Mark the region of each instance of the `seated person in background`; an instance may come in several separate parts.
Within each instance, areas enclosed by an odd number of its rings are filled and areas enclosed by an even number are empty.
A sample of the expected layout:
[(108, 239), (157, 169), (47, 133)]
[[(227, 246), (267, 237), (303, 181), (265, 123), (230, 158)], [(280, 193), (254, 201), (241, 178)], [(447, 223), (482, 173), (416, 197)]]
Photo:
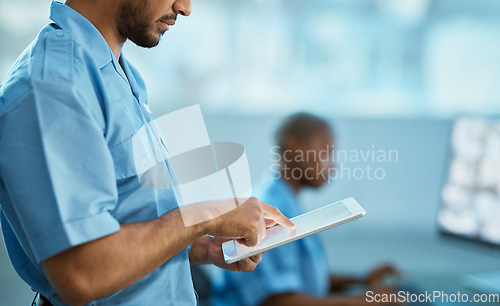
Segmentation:
[[(359, 278), (352, 276), (339, 276), (330, 274), (326, 256), (317, 236), (313, 235), (268, 251), (263, 255), (265, 259), (252, 273), (224, 272), (213, 280), (212, 305), (305, 305), (309, 306), (320, 305), (368, 305), (364, 294), (355, 296), (342, 294), (342, 291), (355, 284), (364, 286), (364, 290), (371, 290), (378, 293), (393, 293), (392, 288), (383, 284), (384, 277), (389, 274), (399, 276), (398, 272), (389, 265), (379, 267), (370, 272), (366, 278)], [(276, 133), (276, 143), (280, 147), (281, 161), (281, 175), (268, 180), (254, 192), (264, 202), (274, 205), (286, 216), (293, 217), (303, 213), (298, 198), (299, 193), (304, 187), (319, 188), (328, 180), (329, 171), (333, 166), (332, 162), (321, 162), (332, 158), (317, 155), (322, 151), (330, 155), (333, 142), (333, 134), (329, 125), (325, 120), (306, 113), (298, 113), (287, 118)], [(319, 171), (326, 168), (326, 175), (320, 175)], [(299, 153), (304, 156), (305, 162), (298, 159)], [(294, 169), (298, 170), (292, 175)]]

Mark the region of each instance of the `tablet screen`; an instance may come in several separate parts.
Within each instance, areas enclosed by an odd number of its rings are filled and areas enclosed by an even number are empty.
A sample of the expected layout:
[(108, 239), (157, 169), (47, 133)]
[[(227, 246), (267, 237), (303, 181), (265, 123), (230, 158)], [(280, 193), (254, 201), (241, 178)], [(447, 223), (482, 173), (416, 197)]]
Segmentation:
[(227, 263), (231, 263), (248, 257), (284, 244), (310, 235), (334, 226), (354, 219), (362, 216), (365, 212), (354, 199), (350, 198), (343, 201), (338, 202), (298, 216), (291, 219), (295, 224), (296, 228), (291, 230), (281, 225), (277, 225), (267, 229), (266, 237), (256, 246), (252, 247), (248, 247), (241, 245), (234, 240), (223, 243), (224, 256)]

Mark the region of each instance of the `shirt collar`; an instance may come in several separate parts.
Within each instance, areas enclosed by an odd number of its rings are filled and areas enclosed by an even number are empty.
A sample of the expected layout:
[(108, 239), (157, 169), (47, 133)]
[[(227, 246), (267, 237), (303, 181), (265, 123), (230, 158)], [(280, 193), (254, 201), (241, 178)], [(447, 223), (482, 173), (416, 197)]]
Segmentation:
[(113, 55), (109, 46), (97, 28), (87, 19), (82, 15), (68, 6), (58, 1), (52, 1), (50, 9), (50, 19), (60, 28), (71, 32), (75, 41), (79, 43), (84, 48), (93, 54), (93, 58), (97, 61), (96, 62), (100, 69), (113, 60)]
[(278, 178), (280, 179), (275, 179), (275, 183), (276, 187), (277, 188), (287, 196), (295, 199), (297, 196), (297, 195), (290, 185), (287, 183), (283, 177)]
[(133, 94), (136, 98), (138, 100), (139, 104), (144, 103), (145, 103), (145, 98), (143, 95), (141, 88), (137, 82), (134, 73), (133, 73), (129, 63), (126, 59), (122, 54), (120, 59), (123, 65), (124, 72), (123, 70), (124, 75), (123, 75), (129, 83), (130, 86)]
[(292, 207), (290, 207), (291, 211), (293, 207), (294, 214), (298, 214), (301, 210), (300, 204), (299, 202), (298, 195), (292, 188), (284, 179), (282, 176), (281, 178), (277, 179), (273, 179), (273, 183), (272, 183), (275, 189), (275, 191), (279, 192), (281, 196), (285, 198), (287, 201), (287, 203), (293, 203)]

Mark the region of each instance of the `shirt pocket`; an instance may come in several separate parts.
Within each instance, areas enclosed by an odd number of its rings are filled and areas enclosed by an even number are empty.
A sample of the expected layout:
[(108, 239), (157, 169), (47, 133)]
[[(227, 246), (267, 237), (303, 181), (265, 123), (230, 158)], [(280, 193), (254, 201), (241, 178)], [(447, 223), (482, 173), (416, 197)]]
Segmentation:
[(166, 161), (167, 159), (167, 154), (166, 150), (155, 136), (147, 124), (143, 124), (137, 131), (122, 142), (116, 145), (111, 148), (111, 153), (113, 157), (115, 168), (115, 175), (118, 180), (136, 176), (144, 187), (152, 189), (170, 189), (170, 177)]
[(119, 197), (119, 203), (116, 210), (112, 213), (121, 221), (130, 222), (136, 222), (149, 220), (158, 217), (171, 209), (176, 208), (177, 204), (175, 193), (171, 188), (169, 172), (165, 162), (166, 156), (162, 148), (153, 137), (149, 128), (148, 124), (142, 124), (137, 131), (119, 143), (110, 148), (110, 151), (114, 162), (115, 174)]
[(117, 180), (125, 179), (137, 176), (146, 171), (146, 170), (154, 165), (154, 159), (152, 158), (152, 154), (148, 154), (148, 139), (145, 133), (144, 124), (139, 129), (122, 141), (110, 147), (110, 151), (113, 158), (115, 171), (115, 176)]

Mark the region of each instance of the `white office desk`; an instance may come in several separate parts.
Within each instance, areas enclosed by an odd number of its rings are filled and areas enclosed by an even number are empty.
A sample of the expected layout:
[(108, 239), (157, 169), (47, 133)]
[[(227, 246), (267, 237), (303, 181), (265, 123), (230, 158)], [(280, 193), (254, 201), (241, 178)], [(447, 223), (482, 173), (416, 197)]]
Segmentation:
[[(357, 239), (350, 235), (349, 239), (343, 239), (332, 230), (320, 236), (325, 243), (324, 246), (328, 256), (331, 269), (333, 273), (364, 275), (373, 267), (381, 263), (392, 263), (403, 271), (404, 276), (407, 281), (422, 291), (443, 291), (448, 294), (465, 293), (469, 294), (471, 299), (474, 292), (463, 287), (461, 279), (465, 274), (492, 271), (500, 271), (500, 255), (492, 249), (483, 246), (438, 236), (428, 238), (398, 237), (398, 233), (388, 234), (375, 234), (369, 239), (363, 234)], [(473, 303), (462, 303), (459, 305), (476, 305)], [(481, 303), (481, 305), (499, 305), (490, 303)]]

